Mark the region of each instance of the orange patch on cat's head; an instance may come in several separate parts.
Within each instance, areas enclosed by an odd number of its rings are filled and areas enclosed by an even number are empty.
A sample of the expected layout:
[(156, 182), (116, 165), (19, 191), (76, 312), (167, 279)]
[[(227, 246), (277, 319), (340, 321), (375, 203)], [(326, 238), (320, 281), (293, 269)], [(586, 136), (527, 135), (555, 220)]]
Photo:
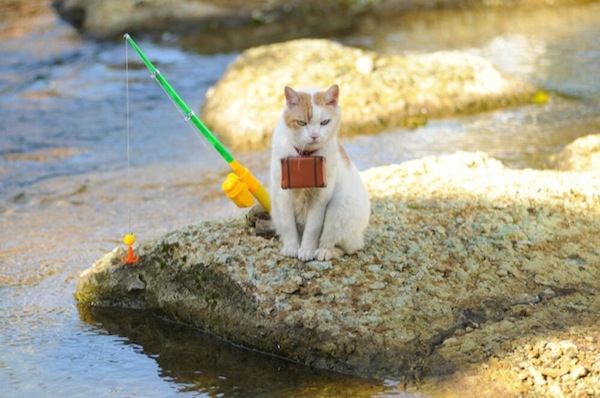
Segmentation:
[(287, 86), (285, 88), (286, 105), (287, 104), (284, 114), (284, 120), (287, 126), (291, 128), (296, 129), (300, 127), (298, 121), (308, 124), (312, 117), (312, 108), (311, 97), (309, 94), (302, 92), (298, 92)]
[(315, 104), (322, 106), (335, 106), (338, 104), (339, 92), (339, 87), (336, 83), (327, 90), (315, 93), (314, 98)]

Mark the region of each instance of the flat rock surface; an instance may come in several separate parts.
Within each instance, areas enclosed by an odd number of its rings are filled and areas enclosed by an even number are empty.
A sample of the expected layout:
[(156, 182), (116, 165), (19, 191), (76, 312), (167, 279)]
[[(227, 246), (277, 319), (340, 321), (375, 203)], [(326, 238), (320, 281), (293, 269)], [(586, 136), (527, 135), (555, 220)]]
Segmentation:
[(430, 118), (465, 113), (479, 112), (491, 109), (532, 102), (537, 89), (530, 84), (505, 75), (484, 59), (461, 52), (440, 52), (422, 55), (388, 56), (319, 39), (303, 39), (252, 48), (242, 53), (227, 70), (222, 78), (208, 91), (202, 110), (202, 118), (213, 131), (226, 139), (229, 145), (236, 148), (261, 147), (269, 143), (273, 128), (281, 114), (285, 102), (283, 92), (286, 85), (296, 88), (326, 88), (337, 82), (340, 87), (340, 103), (343, 114), (342, 135), (373, 134), (388, 128), (421, 125)]
[(359, 253), (329, 262), (303, 262), (279, 256), (279, 241), (256, 236), (243, 219), (218, 220), (192, 225), (139, 247), (140, 262), (131, 266), (122, 263), (123, 248), (117, 248), (80, 275), (75, 298), (88, 305), (144, 308), (187, 324), (203, 328), (229, 341), (314, 366), (352, 374), (399, 379), (447, 376), (449, 391), (486, 389), (507, 395), (546, 396), (552, 391), (598, 393), (600, 361), (598, 315), (600, 311), (600, 173), (596, 170), (569, 172), (508, 169), (483, 153), (458, 153), (367, 170), (362, 174), (372, 197), (372, 220), (366, 236), (367, 248)]

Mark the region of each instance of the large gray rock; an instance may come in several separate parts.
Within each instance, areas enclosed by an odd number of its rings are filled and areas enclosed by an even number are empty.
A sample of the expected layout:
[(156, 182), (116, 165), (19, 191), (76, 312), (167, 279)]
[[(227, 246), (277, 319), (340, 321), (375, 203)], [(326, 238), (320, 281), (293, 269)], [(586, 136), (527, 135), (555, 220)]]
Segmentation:
[[(172, 319), (208, 330), (231, 342), (318, 367), (367, 376), (407, 377), (445, 374), (487, 361), (493, 354), (498, 362), (513, 342), (538, 335), (548, 336), (553, 329), (570, 330), (595, 323), (600, 312), (600, 252), (597, 245), (600, 232), (600, 173), (594, 170), (583, 173), (505, 169), (501, 163), (481, 153), (460, 153), (367, 170), (363, 175), (372, 197), (372, 220), (366, 236), (366, 250), (328, 262), (302, 262), (279, 255), (279, 241), (256, 236), (242, 218), (205, 222), (176, 231), (139, 247), (140, 263), (129, 265), (122, 263), (123, 248), (113, 250), (80, 275), (75, 296), (79, 302), (93, 306), (115, 306), (148, 309)], [(509, 388), (518, 378), (513, 364), (502, 379), (490, 377)], [(585, 359), (599, 355), (598, 344)], [(597, 334), (597, 326), (587, 330)]]
[(229, 145), (237, 148), (260, 147), (270, 142), (271, 133), (282, 110), (284, 102), (283, 86), (326, 88), (337, 82), (341, 90), (340, 101), (343, 114), (342, 135), (349, 135), (380, 132), (384, 129), (425, 123), (426, 119), (462, 113), (469, 113), (531, 102), (537, 90), (532, 85), (505, 75), (484, 59), (461, 52), (441, 52), (423, 55), (401, 56), (386, 56), (356, 48), (348, 47), (328, 40), (304, 39), (252, 48), (242, 53), (227, 70), (223, 77), (208, 92), (202, 110), (202, 118), (209, 127), (228, 141)]

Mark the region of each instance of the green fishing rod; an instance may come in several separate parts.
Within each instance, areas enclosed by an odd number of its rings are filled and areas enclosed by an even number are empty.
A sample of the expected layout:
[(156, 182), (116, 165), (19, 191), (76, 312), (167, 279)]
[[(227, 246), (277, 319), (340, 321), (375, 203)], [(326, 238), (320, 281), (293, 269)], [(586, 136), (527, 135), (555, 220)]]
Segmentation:
[(183, 114), (186, 121), (190, 122), (203, 137), (210, 143), (229, 165), (234, 172), (229, 174), (222, 187), (227, 195), (234, 203), (240, 207), (250, 207), (253, 203), (252, 195), (254, 196), (264, 209), (269, 213), (271, 208), (270, 199), (267, 191), (247, 168), (241, 165), (221, 143), (201, 120), (185, 103), (160, 72), (151, 62), (127, 32), (124, 37), (129, 44), (134, 48), (154, 78), (179, 108)]

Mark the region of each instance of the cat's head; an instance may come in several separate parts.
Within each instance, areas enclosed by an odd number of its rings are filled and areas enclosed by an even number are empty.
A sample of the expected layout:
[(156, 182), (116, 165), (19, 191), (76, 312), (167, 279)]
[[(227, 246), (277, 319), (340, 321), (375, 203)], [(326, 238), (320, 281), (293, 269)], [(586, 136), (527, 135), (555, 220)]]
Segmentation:
[(289, 138), (293, 145), (303, 150), (314, 150), (319, 148), (326, 144), (331, 138), (336, 136), (341, 122), (341, 111), (338, 105), (339, 89), (338, 85), (334, 85), (325, 91), (313, 90), (315, 89), (298, 91), (286, 86), (284, 91), (286, 100), (286, 106), (284, 112), (284, 120), (290, 132)]

